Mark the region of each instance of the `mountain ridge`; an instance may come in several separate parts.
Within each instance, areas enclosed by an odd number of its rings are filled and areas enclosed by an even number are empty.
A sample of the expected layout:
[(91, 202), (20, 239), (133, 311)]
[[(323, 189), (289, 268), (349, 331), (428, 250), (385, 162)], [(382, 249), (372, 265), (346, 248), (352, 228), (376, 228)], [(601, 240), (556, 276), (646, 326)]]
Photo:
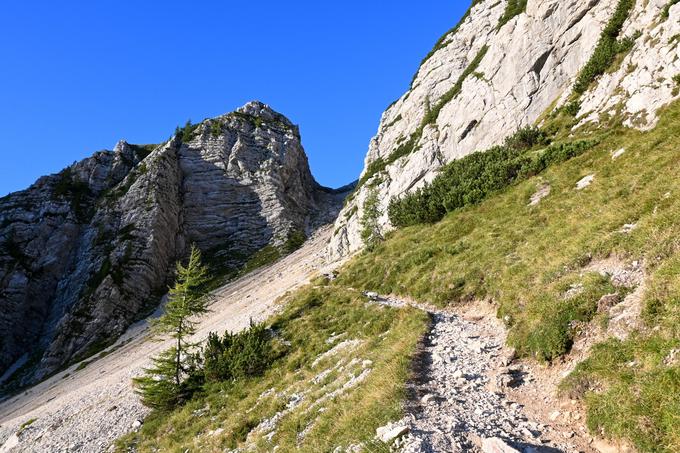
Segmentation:
[[(377, 133), (370, 142), (358, 189), (339, 216), (328, 252), (330, 259), (338, 259), (359, 250), (362, 245), (360, 230), (364, 204), (370, 191), (377, 191), (382, 215), (378, 221), (385, 232), (392, 229), (386, 213), (390, 200), (412, 192), (432, 181), (440, 168), (449, 162), (500, 143), (521, 127), (543, 123), (553, 113), (568, 107), (574, 119), (574, 127), (606, 127), (607, 123), (619, 119), (628, 127), (650, 130), (657, 122), (657, 110), (679, 96), (675, 78), (680, 72), (677, 37), (680, 32), (680, 7), (665, 0), (634, 2), (627, 0), (575, 1), (532, 0), (525, 2), (523, 11), (514, 2), (474, 1), (459, 24), (443, 36), (420, 66), (409, 89), (383, 113)], [(574, 99), (573, 88), (577, 78), (591, 60), (602, 59), (599, 47), (612, 46), (608, 33), (615, 33), (620, 46), (602, 74), (597, 73), (583, 94)]]
[(242, 266), (258, 249), (292, 247), (319, 226), (330, 221), (344, 193), (321, 187), (312, 177), (300, 139), (299, 128), (265, 104), (254, 100), (233, 112), (180, 128), (170, 140), (157, 146), (141, 146), (119, 141), (113, 151), (101, 151), (53, 175), (42, 177), (29, 188), (0, 199), (0, 235), (2, 246), (0, 257), (0, 290), (5, 308), (0, 318), (0, 325), (8, 335), (0, 347), (0, 375), (12, 365), (23, 370), (22, 385), (43, 378), (71, 360), (77, 360), (111, 343), (128, 325), (153, 309), (165, 291), (173, 262), (182, 256), (190, 243), (198, 244), (217, 273)]

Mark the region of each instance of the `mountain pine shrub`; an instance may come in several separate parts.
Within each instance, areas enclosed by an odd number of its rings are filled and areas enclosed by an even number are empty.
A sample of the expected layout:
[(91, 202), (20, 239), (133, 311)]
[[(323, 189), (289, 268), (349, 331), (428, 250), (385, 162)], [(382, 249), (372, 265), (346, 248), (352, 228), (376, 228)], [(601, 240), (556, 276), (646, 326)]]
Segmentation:
[(203, 352), (205, 381), (209, 382), (233, 380), (261, 375), (269, 366), (274, 357), (273, 349), (270, 341), (271, 335), (263, 324), (255, 324), (251, 322), (249, 329), (236, 333), (227, 332), (221, 337), (215, 333), (210, 333)]
[(544, 132), (534, 126), (520, 129), (505, 140), (503, 145), (494, 147), (484, 152), (477, 152), (450, 163), (443, 168), (438, 176), (428, 185), (402, 198), (393, 199), (389, 204), (388, 213), (392, 225), (398, 228), (419, 224), (436, 222), (442, 219), (447, 213), (469, 205), (478, 203), (491, 194), (519, 181), (535, 175), (546, 169), (549, 165), (567, 160), (580, 154), (595, 144), (590, 141), (581, 141), (551, 145), (538, 152), (530, 152), (534, 147), (548, 144), (548, 139)]
[(628, 51), (635, 42), (630, 38), (619, 41), (618, 39), (624, 24), (635, 4), (635, 0), (620, 0), (615, 11), (602, 32), (600, 38), (593, 54), (579, 74), (574, 86), (574, 93), (580, 95), (584, 93), (592, 82), (599, 76), (605, 73), (612, 63), (615, 61), (617, 54)]

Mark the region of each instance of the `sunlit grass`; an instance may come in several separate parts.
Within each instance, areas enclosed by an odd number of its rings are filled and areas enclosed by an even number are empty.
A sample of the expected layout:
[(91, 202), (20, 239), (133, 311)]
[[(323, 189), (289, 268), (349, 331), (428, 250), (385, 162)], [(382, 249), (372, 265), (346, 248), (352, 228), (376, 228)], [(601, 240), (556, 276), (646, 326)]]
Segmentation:
[[(625, 262), (642, 261), (649, 281), (644, 302), (645, 329), (624, 342), (611, 342), (596, 348), (591, 358), (579, 368), (570, 382), (586, 383), (581, 392), (588, 407), (590, 428), (606, 436), (626, 439), (645, 451), (680, 451), (680, 425), (677, 414), (680, 401), (679, 363), (665, 364), (659, 359), (680, 343), (680, 179), (677, 172), (680, 167), (680, 103), (665, 109), (658, 127), (648, 133), (620, 128), (586, 133), (586, 137), (599, 139), (600, 144), (580, 156), (548, 169), (545, 173), (510, 188), (476, 206), (462, 208), (435, 225), (410, 227), (393, 232), (376, 250), (353, 260), (340, 275), (341, 284), (374, 291), (403, 295), (442, 306), (462, 304), (475, 299), (492, 299), (510, 329), (509, 342), (522, 354), (547, 362), (567, 353), (576, 334), (572, 321), (589, 321), (595, 316), (598, 298), (614, 290), (607, 279), (585, 272), (586, 265), (595, 259), (615, 256)], [(527, 205), (538, 184), (549, 183), (552, 193), (535, 207)], [(565, 299), (567, 288), (580, 284), (586, 289), (575, 299)], [(594, 183), (582, 190), (576, 190), (576, 183), (584, 176), (595, 174)], [(641, 368), (621, 366), (631, 357), (647, 366)], [(638, 224), (630, 234), (620, 232), (624, 224)], [(626, 151), (621, 157), (612, 160), (612, 152), (624, 147)], [(617, 366), (609, 366), (613, 356), (620, 358)]]
[[(405, 384), (410, 372), (410, 358), (428, 323), (427, 314), (411, 309), (397, 310), (369, 304), (359, 292), (335, 286), (308, 287), (289, 296), (284, 312), (270, 321), (277, 338), (290, 342), (286, 354), (261, 378), (215, 384), (208, 388), (205, 394), (172, 413), (156, 413), (147, 419), (140, 432), (131, 434), (118, 442), (121, 451), (134, 444), (139, 452), (160, 450), (172, 452), (199, 451), (222, 451), (244, 445), (247, 439), (259, 451), (271, 451), (274, 445), (280, 445), (279, 451), (331, 452), (339, 445), (345, 446), (362, 442), (376, 452), (384, 448), (374, 443), (375, 429), (385, 423), (402, 417)], [(284, 410), (294, 393), (305, 395), (300, 405), (282, 417), (270, 442), (262, 433), (248, 435), (259, 423)], [(324, 397), (344, 384), (351, 375), (358, 375), (367, 369), (371, 370), (364, 381), (331, 399), (324, 401)], [(358, 346), (322, 360), (314, 366), (315, 359), (343, 340), (360, 340)], [(329, 369), (329, 374), (315, 383), (312, 378)], [(332, 345), (326, 341), (333, 335), (341, 335)], [(218, 429), (224, 430), (216, 435), (208, 434)], [(299, 437), (305, 431), (304, 439)]]

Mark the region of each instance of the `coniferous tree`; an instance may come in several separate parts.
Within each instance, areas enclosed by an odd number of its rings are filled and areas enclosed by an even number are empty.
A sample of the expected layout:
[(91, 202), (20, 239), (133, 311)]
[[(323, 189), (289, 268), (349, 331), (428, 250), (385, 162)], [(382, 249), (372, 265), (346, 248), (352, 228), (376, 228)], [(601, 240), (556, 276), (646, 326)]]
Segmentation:
[(191, 382), (185, 378), (195, 373), (199, 366), (200, 354), (196, 352), (197, 344), (189, 341), (190, 336), (196, 332), (196, 317), (208, 312), (210, 298), (203, 288), (208, 279), (207, 267), (202, 264), (200, 251), (193, 245), (188, 262), (185, 266), (178, 262), (176, 269), (176, 281), (170, 291), (164, 314), (153, 322), (153, 333), (156, 338), (171, 338), (174, 343), (172, 347), (152, 359), (153, 366), (145, 370), (145, 374), (133, 380), (138, 393), (142, 396), (142, 401), (146, 406), (158, 409), (170, 409), (187, 400), (192, 394)]
[(361, 237), (367, 250), (371, 251), (384, 239), (382, 235), (378, 221), (380, 214), (378, 194), (376, 189), (371, 189), (367, 196), (363, 206), (363, 214), (360, 222), (362, 227), (361, 233)]

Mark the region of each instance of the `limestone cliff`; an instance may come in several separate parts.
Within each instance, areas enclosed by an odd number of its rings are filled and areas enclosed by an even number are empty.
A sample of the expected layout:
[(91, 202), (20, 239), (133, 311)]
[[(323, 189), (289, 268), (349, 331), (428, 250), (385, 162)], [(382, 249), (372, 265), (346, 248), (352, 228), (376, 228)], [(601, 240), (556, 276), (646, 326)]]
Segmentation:
[(370, 142), (360, 186), (340, 215), (328, 251), (331, 258), (338, 258), (361, 248), (360, 220), (367, 195), (372, 190), (377, 191), (382, 215), (380, 222), (384, 229), (390, 228), (386, 212), (390, 200), (420, 187), (433, 179), (441, 166), (453, 160), (499, 143), (518, 128), (539, 122), (543, 114), (567, 103), (578, 76), (595, 51), (603, 31), (612, 20), (616, 11), (626, 4), (633, 4), (615, 38), (631, 43), (608, 70), (589, 84), (574, 105), (580, 124), (597, 123), (604, 118), (618, 117), (629, 127), (650, 128), (656, 123), (658, 109), (678, 97), (680, 66), (680, 4), (666, 0), (539, 0), (517, 1), (475, 0), (469, 12), (459, 25), (444, 36), (422, 63), (408, 91), (384, 112), (376, 135)]
[(322, 223), (332, 221), (344, 195), (321, 187), (312, 178), (297, 126), (265, 105), (255, 101), (231, 113), (185, 128), (163, 145), (141, 147), (120, 141), (113, 151), (102, 151), (54, 175), (43, 177), (29, 188), (0, 199), (0, 376), (7, 370), (6, 376), (22, 367), (24, 384), (45, 376), (71, 360), (87, 354), (110, 342), (156, 305), (167, 287), (175, 261), (183, 256), (191, 243), (198, 244), (211, 264), (220, 269), (235, 268), (264, 246), (281, 246), (292, 236), (298, 238)]

